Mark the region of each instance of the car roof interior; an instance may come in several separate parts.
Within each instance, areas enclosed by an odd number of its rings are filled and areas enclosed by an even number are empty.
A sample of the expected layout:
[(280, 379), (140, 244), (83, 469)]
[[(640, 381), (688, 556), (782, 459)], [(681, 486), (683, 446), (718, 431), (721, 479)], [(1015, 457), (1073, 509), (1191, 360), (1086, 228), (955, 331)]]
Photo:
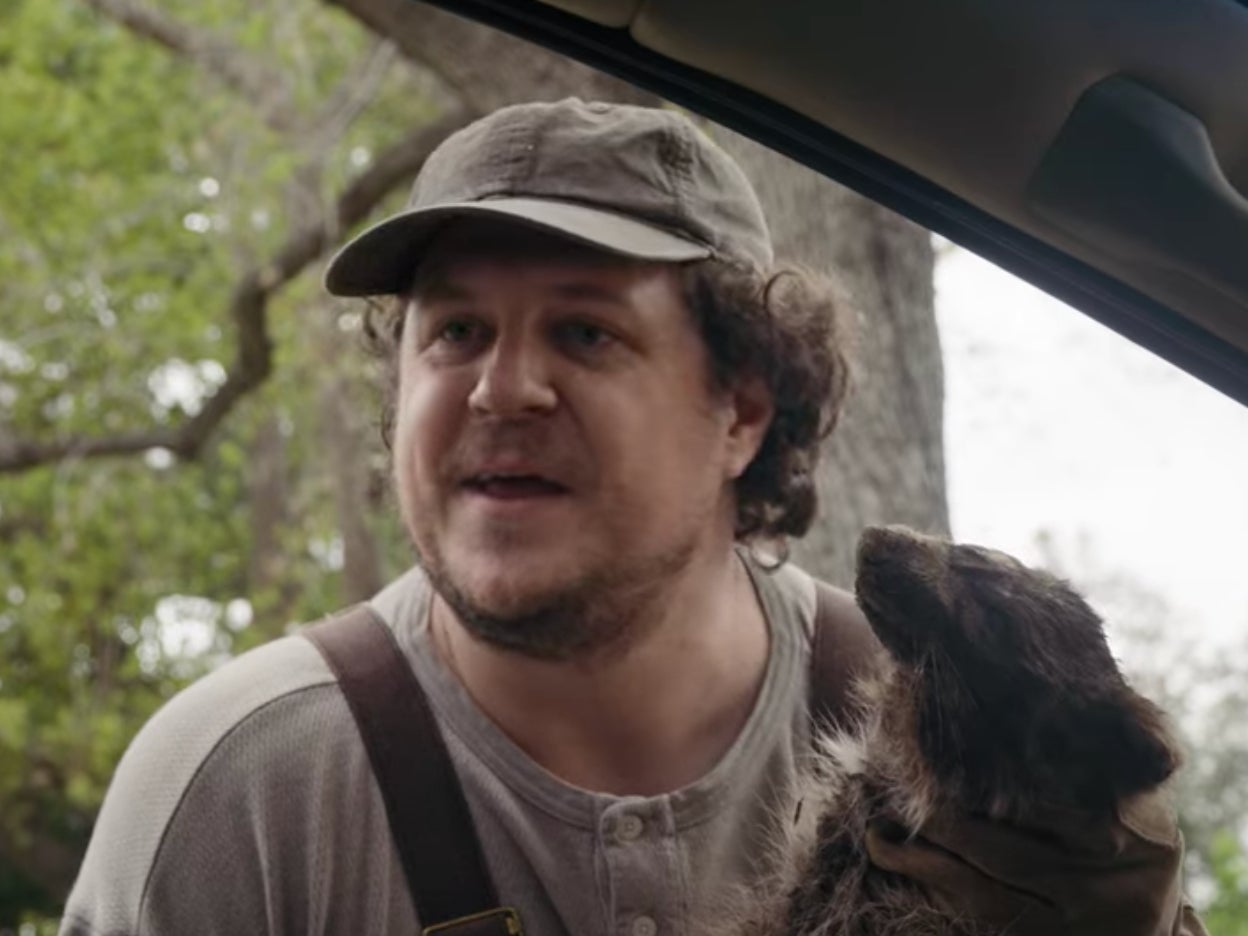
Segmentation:
[(1248, 6), (1229, 0), (971, 0), (869, 2), (865, 0), (551, 0), (436, 0), (436, 4), (581, 59), (761, 140), (1029, 280), (1248, 405), (1248, 87)]

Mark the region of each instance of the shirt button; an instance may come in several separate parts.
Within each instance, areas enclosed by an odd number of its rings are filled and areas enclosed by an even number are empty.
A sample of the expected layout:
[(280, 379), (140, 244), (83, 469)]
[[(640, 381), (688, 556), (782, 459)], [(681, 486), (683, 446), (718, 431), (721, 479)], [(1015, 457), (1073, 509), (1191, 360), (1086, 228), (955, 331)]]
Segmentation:
[[(644, 828), (641, 818), (633, 814), (625, 814), (619, 821), (617, 828), (617, 834), (620, 841), (630, 842), (639, 838)], [(650, 934), (639, 934), (634, 931), (636, 936), (650, 936)], [(644, 917), (638, 919), (649, 919)]]
[(654, 919), (648, 916), (643, 915), (634, 919), (631, 929), (632, 936), (656, 936), (657, 930), (657, 925)]

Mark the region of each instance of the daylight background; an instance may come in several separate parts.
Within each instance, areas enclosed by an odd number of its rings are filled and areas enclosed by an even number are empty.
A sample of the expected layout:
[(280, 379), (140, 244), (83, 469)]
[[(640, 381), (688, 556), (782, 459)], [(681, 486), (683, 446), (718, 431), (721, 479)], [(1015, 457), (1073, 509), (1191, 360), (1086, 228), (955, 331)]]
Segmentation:
[[(411, 560), (394, 515), (376, 423), (379, 370), (359, 352), (360, 308), (326, 299), (318, 285), (326, 250), (368, 219), (397, 209), (425, 152), (455, 126), (510, 100), (577, 95), (648, 100), (630, 89), (402, 0), (305, 0), (286, 4), (215, 0), (0, 0), (0, 934), (53, 930), (117, 759), (138, 727), (179, 688), (236, 655), (374, 590)], [(1248, 411), (1057, 302), (865, 201), (710, 126), (758, 183), (782, 250), (839, 278), (862, 312), (862, 379), (820, 474), (825, 513), (805, 556), (820, 574), (845, 582), (855, 535), (865, 522), (903, 522), (1006, 550), (1070, 578), (1108, 618), (1112, 644), (1139, 685), (1176, 715), (1191, 753), (1178, 791), (1193, 893), (1216, 936), (1248, 936), (1248, 567)]]
[(1248, 636), (1248, 409), (1025, 283), (965, 251), (948, 250), (937, 267), (937, 308), (946, 363), (946, 437), (952, 522), (958, 537), (992, 543), (1036, 562), (1057, 558), (1095, 574), (1122, 573), (1165, 599), (1175, 617), (1175, 629), (1211, 651), (1236, 649)]

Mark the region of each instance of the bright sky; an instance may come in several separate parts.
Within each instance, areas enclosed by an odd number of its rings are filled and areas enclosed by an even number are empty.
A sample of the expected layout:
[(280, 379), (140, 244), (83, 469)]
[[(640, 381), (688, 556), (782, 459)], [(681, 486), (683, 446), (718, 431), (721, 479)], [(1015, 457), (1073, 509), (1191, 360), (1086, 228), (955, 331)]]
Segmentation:
[(1125, 572), (1165, 598), (1176, 616), (1204, 643), (1243, 643), (1248, 637), (1248, 409), (1067, 306), (966, 251), (955, 250), (940, 259), (937, 274), (937, 307), (946, 365), (946, 437), (950, 506), (955, 538), (1000, 548), (1028, 562), (1039, 562), (1035, 533), (1048, 528), (1068, 564), (1078, 559), (1082, 538), (1100, 570)]

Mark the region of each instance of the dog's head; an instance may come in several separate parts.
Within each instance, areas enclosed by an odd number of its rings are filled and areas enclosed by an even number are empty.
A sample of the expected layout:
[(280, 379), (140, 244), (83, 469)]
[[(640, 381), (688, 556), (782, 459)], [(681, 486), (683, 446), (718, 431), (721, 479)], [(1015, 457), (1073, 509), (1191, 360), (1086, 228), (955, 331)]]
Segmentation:
[(857, 598), (867, 618), (905, 676), (906, 698), (896, 703), (912, 705), (918, 752), (941, 782), (978, 807), (997, 812), (1011, 804), (1043, 801), (1089, 808), (1104, 808), (1120, 797), (1157, 786), (1176, 769), (1180, 756), (1158, 708), (1126, 686), (1108, 647), (1099, 617), (1067, 583), (996, 551), (925, 536), (900, 527), (876, 527), (863, 532), (858, 551)]

